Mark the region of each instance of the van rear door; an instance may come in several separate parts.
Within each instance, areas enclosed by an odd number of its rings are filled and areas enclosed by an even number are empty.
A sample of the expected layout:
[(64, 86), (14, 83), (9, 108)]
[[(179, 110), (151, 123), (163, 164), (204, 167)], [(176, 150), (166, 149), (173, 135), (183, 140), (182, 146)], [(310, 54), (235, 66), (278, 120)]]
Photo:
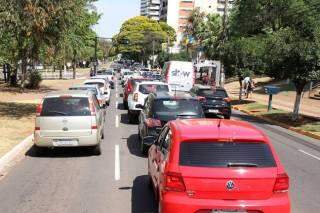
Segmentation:
[(170, 62), (169, 65), (169, 71), (167, 75), (167, 81), (170, 85), (172, 89), (172, 90), (185, 91), (190, 91), (194, 84), (194, 71), (193, 64), (190, 62)]

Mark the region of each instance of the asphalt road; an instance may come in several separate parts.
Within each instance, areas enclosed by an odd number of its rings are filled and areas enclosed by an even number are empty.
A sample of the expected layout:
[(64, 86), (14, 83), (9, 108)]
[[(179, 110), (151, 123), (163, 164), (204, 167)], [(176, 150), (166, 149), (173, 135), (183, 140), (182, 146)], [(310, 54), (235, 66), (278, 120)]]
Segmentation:
[[(149, 189), (147, 183), (147, 160), (139, 154), (137, 131), (137, 126), (128, 124), (126, 112), (122, 107), (122, 98), (118, 96), (122, 90), (118, 87), (113, 93), (111, 105), (107, 110), (107, 120), (105, 128), (105, 139), (102, 145), (102, 156), (91, 156), (86, 149), (73, 149), (53, 150), (44, 156), (37, 156), (32, 148), (26, 154), (26, 158), (13, 168), (7, 176), (0, 181), (0, 213), (96, 213), (131, 212), (135, 213), (146, 212), (156, 212), (156, 205), (153, 194)], [(269, 135), (291, 179), (291, 188), (292, 212), (299, 213), (318, 213), (320, 208), (320, 141), (313, 140), (278, 127), (267, 124), (251, 118), (238, 112), (234, 112), (234, 119), (240, 119), (252, 122)]]

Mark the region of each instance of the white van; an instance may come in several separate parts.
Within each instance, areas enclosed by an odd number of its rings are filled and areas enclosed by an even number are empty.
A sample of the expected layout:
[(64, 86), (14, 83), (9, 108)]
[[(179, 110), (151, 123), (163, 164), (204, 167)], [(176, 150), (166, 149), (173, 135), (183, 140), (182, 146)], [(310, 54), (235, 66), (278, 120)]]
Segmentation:
[(195, 82), (195, 70), (192, 62), (178, 61), (170, 61), (165, 63), (163, 70), (163, 76), (165, 77), (166, 83), (168, 83), (173, 91), (175, 90), (180, 91), (190, 91), (193, 86)]

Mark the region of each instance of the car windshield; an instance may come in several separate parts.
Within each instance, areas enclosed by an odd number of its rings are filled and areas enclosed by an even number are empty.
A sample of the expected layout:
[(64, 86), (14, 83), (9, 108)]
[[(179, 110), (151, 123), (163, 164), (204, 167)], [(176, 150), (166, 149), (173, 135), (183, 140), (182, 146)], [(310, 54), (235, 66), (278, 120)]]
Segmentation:
[(143, 93), (141, 94), (146, 94), (146, 95), (151, 93), (160, 92), (169, 92), (169, 88), (168, 85), (164, 85), (150, 84), (141, 84), (139, 87), (139, 92)]
[(92, 91), (94, 95), (98, 95), (98, 92), (96, 88), (90, 87), (92, 88), (88, 87), (73, 87), (75, 88), (71, 88), (68, 90), (72, 90), (85, 91)]
[(276, 164), (271, 151), (268, 145), (264, 143), (242, 142), (214, 142), (182, 142), (180, 146), (180, 166), (203, 167), (275, 167)]
[(113, 75), (113, 72), (109, 70), (107, 72), (106, 70), (104, 74), (107, 75)]
[(206, 89), (200, 89), (198, 93), (199, 96), (209, 97), (211, 96), (216, 97), (220, 97), (224, 98), (228, 97), (227, 93), (223, 90)]
[(56, 97), (54, 98), (47, 98), (44, 100), (42, 109), (41, 116), (55, 117), (56, 116), (89, 116), (91, 115), (88, 98), (78, 97)]
[(169, 119), (178, 117), (182, 117), (181, 118), (190, 116), (191, 117), (201, 117), (203, 112), (201, 106), (197, 100), (181, 99), (160, 99), (155, 101), (153, 105), (153, 110), (156, 117), (161, 117), (165, 116)]

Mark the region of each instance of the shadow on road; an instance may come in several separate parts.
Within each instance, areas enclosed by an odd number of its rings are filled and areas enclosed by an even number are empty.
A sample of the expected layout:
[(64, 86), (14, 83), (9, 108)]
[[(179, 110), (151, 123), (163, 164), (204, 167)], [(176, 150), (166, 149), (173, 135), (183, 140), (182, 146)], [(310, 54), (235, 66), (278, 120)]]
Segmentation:
[(233, 110), (232, 117), (232, 118), (248, 122), (251, 122), (263, 124), (269, 124), (269, 123), (263, 120), (250, 115), (244, 114), (234, 113), (234, 112)]
[(133, 182), (132, 195), (132, 213), (152, 213), (157, 212), (157, 205), (154, 194), (149, 185), (149, 179), (148, 175), (145, 175), (141, 176), (137, 176)]
[(74, 147), (62, 148), (46, 149), (40, 152), (38, 152), (36, 148), (33, 146), (26, 152), (26, 156), (40, 158), (73, 158), (86, 157), (95, 156), (90, 148), (86, 147)]
[(142, 154), (140, 150), (140, 146), (139, 139), (137, 134), (134, 134), (130, 136), (127, 140), (127, 146), (131, 154), (142, 158), (146, 158), (147, 156)]
[(129, 123), (129, 121), (127, 113), (124, 113), (120, 115), (120, 121), (122, 124), (131, 125), (137, 125), (138, 122), (137, 121), (133, 124)]

